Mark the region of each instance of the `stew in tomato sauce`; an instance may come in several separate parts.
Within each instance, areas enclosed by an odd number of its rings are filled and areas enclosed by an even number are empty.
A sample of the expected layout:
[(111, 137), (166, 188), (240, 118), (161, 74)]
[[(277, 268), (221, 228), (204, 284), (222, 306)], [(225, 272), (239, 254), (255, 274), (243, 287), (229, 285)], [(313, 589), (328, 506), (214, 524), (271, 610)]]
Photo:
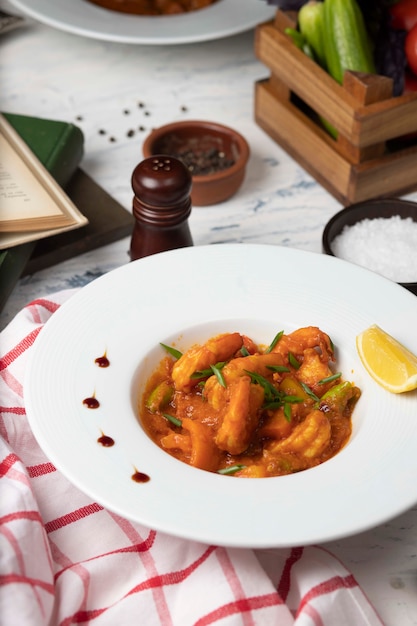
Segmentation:
[(248, 337), (237, 332), (218, 335), (202, 345), (194, 345), (182, 355), (166, 345), (167, 354), (149, 378), (141, 401), (140, 416), (145, 431), (158, 446), (179, 460), (204, 470), (242, 477), (272, 477), (302, 471), (322, 463), (340, 451), (351, 436), (353, 409), (361, 394), (360, 389), (342, 378), (342, 373), (335, 371), (334, 348), (329, 336), (316, 327), (310, 326), (288, 334), (278, 333), (271, 345), (264, 349)]

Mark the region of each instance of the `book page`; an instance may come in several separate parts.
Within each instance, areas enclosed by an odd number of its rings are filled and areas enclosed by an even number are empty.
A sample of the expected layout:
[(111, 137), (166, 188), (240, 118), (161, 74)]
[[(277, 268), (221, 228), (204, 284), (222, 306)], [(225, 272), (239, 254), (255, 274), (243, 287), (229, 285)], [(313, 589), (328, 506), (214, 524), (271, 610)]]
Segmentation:
[(3, 116), (0, 115), (0, 233), (16, 233), (21, 232), (25, 240), (31, 231), (44, 231), (48, 229), (54, 230), (67, 227), (77, 227), (87, 223), (86, 218), (81, 214), (61, 188)]
[[(14, 150), (4, 135), (0, 133), (0, 231), (11, 231), (22, 230), (22, 226), (26, 230), (39, 228), (40, 222), (45, 228), (49, 224), (56, 227), (60, 222), (67, 223), (67, 218), (59, 207), (43, 186), (39, 184), (38, 180), (31, 170)], [(25, 222), (24, 227), (20, 222)]]

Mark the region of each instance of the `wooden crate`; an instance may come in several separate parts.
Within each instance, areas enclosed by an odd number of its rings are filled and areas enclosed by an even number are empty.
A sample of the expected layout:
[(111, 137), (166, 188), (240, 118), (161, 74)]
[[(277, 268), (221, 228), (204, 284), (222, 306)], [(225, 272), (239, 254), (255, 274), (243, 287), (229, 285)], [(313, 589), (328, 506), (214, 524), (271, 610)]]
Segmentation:
[[(373, 198), (403, 194), (417, 189), (417, 138), (404, 142), (403, 136), (417, 131), (417, 92), (392, 98), (392, 80), (386, 77), (347, 71), (343, 85), (339, 84), (317, 64), (298, 49), (284, 31), (287, 26), (295, 27), (297, 14), (278, 11), (275, 20), (258, 26), (255, 39), (255, 52), (258, 59), (270, 69), (271, 76), (255, 84), (255, 121), (321, 184), (344, 205)], [(338, 132), (337, 140), (333, 139), (320, 122), (320, 116), (326, 119)]]

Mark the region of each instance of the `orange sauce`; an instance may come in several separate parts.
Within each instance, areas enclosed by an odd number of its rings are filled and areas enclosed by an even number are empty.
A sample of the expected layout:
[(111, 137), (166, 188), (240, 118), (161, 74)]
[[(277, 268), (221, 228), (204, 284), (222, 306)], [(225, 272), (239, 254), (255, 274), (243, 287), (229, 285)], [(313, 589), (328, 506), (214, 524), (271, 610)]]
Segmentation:
[[(294, 473), (319, 465), (339, 452), (348, 441), (352, 430), (352, 412), (361, 392), (354, 384), (343, 380), (340, 371), (333, 376), (328, 361), (333, 361), (332, 349), (329, 355), (317, 348), (307, 348), (291, 339), (287, 344), (297, 351), (296, 358), (280, 345), (280, 352), (271, 351), (265, 368), (265, 351), (260, 350), (252, 340), (242, 336), (243, 352), (239, 349), (228, 357), (222, 351), (221, 378), (206, 369), (204, 375), (192, 375), (184, 380), (181, 370), (189, 372), (194, 360), (200, 364), (207, 354), (206, 343), (202, 348), (194, 346), (177, 360), (168, 355), (162, 360), (149, 378), (139, 408), (141, 422), (149, 437), (161, 448), (179, 460), (201, 469), (244, 477), (268, 477)], [(233, 350), (236, 350), (236, 333), (218, 336), (223, 341), (234, 335)], [(215, 351), (217, 338), (213, 338), (209, 347)], [(244, 349), (250, 345), (251, 353)], [(271, 402), (270, 389), (275, 402)]]
[(87, 0), (106, 9), (119, 12), (147, 16), (155, 16), (179, 14), (201, 9), (213, 4), (219, 0)]

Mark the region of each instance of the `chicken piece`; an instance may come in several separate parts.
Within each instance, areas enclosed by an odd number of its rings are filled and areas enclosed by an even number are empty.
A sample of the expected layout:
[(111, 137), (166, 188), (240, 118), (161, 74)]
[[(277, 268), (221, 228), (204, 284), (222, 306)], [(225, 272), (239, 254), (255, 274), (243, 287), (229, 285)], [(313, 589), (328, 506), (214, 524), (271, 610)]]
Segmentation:
[(242, 335), (243, 343), (243, 347), (251, 354), (259, 353), (260, 351), (258, 345), (249, 337), (245, 335)]
[(258, 385), (252, 385), (249, 376), (241, 376), (234, 382), (228, 388), (229, 397), (222, 423), (217, 433), (215, 441), (219, 448), (232, 454), (240, 454), (246, 450), (250, 443), (251, 438), (258, 423), (258, 414), (264, 399), (264, 391), (262, 387)]
[(205, 383), (203, 394), (212, 407), (216, 410), (220, 410), (224, 406), (228, 399), (228, 395), (227, 388), (233, 384), (238, 379), (243, 376), (247, 377), (249, 372), (255, 373), (263, 376), (271, 380), (273, 373), (269, 367), (276, 365), (282, 365), (283, 358), (279, 355), (267, 354), (256, 354), (243, 357), (238, 357), (233, 359), (222, 368), (222, 375), (226, 384), (226, 388), (221, 385), (215, 375), (211, 376)]
[(223, 387), (219, 382), (216, 376), (214, 375), (208, 378), (204, 386), (203, 395), (210, 405), (217, 411), (221, 411), (225, 406), (227, 402), (228, 398), (228, 392), (227, 387)]
[(227, 384), (231, 383), (239, 377), (246, 376), (248, 371), (255, 373), (267, 378), (271, 378), (272, 375), (271, 366), (280, 366), (284, 364), (284, 360), (280, 354), (270, 352), (266, 354), (257, 354), (236, 358), (226, 364), (222, 371), (223, 376)]
[(200, 381), (191, 378), (195, 372), (204, 370), (217, 363), (225, 361), (231, 358), (243, 345), (243, 340), (240, 334), (236, 333), (225, 333), (211, 339), (201, 346), (199, 345), (194, 346), (187, 351), (175, 362), (172, 372), (172, 377), (174, 384), (176, 390), (188, 392)]
[(330, 443), (331, 435), (331, 426), (327, 417), (319, 410), (314, 410), (308, 414), (304, 421), (295, 427), (292, 433), (285, 439), (273, 444), (269, 449), (270, 452), (277, 453), (293, 453), (308, 459), (312, 459), (321, 455)]
[[(259, 430), (259, 436), (276, 440), (279, 440), (289, 436), (293, 427), (293, 419), (288, 420), (284, 413), (284, 408), (280, 406), (280, 408), (270, 412), (268, 418)], [(298, 405), (293, 404), (291, 409), (296, 408)]]
[(161, 438), (161, 445), (163, 449), (170, 450), (180, 450), (186, 454), (191, 454), (191, 450), (192, 448), (190, 436), (173, 432), (170, 433)]
[(193, 420), (185, 417), (182, 421), (183, 428), (190, 433), (191, 445), (190, 465), (208, 471), (216, 471), (220, 460), (220, 453), (213, 440), (211, 428), (206, 425), (201, 423), (197, 420)]
[(327, 361), (323, 361), (319, 353), (313, 348), (307, 348), (304, 352), (302, 364), (296, 372), (296, 378), (307, 385), (314, 393), (320, 396), (334, 383), (330, 383), (329, 385), (318, 384), (320, 380), (322, 380), (332, 375), (333, 373), (329, 366)]
[(333, 359), (333, 347), (330, 339), (328, 335), (320, 330), (318, 327), (310, 326), (298, 329), (288, 335), (284, 334), (272, 350), (272, 353), (279, 353), (288, 363), (288, 353), (292, 353), (296, 357), (302, 357), (306, 349), (311, 348), (318, 348), (321, 360), (325, 363)]

